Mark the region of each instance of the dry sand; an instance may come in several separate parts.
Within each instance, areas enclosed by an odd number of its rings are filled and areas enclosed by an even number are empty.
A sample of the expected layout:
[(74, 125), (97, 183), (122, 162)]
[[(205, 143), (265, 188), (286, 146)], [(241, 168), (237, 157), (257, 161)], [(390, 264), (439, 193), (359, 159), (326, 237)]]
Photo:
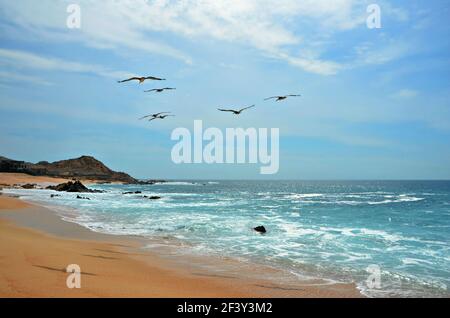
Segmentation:
[[(344, 284), (323, 286), (277, 285), (272, 282), (232, 275), (228, 276), (199, 271), (187, 266), (176, 264), (176, 259), (172, 261), (141, 249), (142, 242), (139, 238), (115, 236), (95, 233), (76, 224), (63, 221), (52, 211), (0, 194), (0, 297), (361, 297), (353, 284)], [(65, 285), (68, 274), (65, 270), (69, 264), (78, 264), (81, 269), (81, 289), (70, 289)], [(24, 182), (35, 184), (38, 177), (31, 177)], [(13, 183), (18, 183), (16, 176)], [(0, 183), (6, 181), (0, 178)]]

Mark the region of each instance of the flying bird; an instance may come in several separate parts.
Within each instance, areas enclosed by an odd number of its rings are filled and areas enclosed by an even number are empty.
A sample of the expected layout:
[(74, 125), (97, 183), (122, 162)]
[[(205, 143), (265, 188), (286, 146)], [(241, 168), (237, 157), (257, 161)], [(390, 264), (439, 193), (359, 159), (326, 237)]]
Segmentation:
[(135, 80), (139, 81), (139, 84), (141, 84), (146, 80), (152, 80), (161, 81), (166, 79), (150, 76), (146, 76), (148, 77), (131, 77), (131, 78), (119, 81), (118, 82), (118, 83), (122, 83)]
[(152, 89), (144, 91), (145, 92), (151, 92), (160, 93), (166, 90), (174, 90), (177, 88), (164, 87), (166, 88), (160, 88)]
[(163, 114), (170, 114), (170, 112), (159, 112), (161, 113), (152, 114), (144, 116), (138, 119), (141, 120), (147, 118), (152, 117), (153, 119), (158, 117)]
[(265, 99), (265, 100), (276, 99), (276, 101), (282, 101), (288, 98), (289, 97), (299, 97), (302, 95), (285, 95), (283, 96), (273, 96)]
[(175, 115), (171, 115), (167, 114), (169, 115), (160, 115), (149, 119), (148, 121), (151, 121), (157, 119), (165, 119), (167, 117), (175, 117)]
[(220, 108), (217, 110), (224, 112), (231, 112), (235, 114), (235, 115), (239, 115), (245, 110), (255, 107), (255, 105), (251, 105), (253, 106), (246, 107), (239, 110), (225, 109), (220, 109)]
[(167, 117), (175, 117), (175, 115), (169, 114), (167, 115), (161, 115), (156, 118), (162, 119), (165, 119)]

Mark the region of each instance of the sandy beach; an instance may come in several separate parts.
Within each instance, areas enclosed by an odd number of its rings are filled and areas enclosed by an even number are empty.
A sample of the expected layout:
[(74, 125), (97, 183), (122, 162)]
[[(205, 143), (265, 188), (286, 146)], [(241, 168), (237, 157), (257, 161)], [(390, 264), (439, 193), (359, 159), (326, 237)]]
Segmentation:
[[(277, 285), (272, 282), (243, 277), (219, 275), (212, 273), (199, 271), (162, 258), (141, 248), (143, 242), (137, 237), (123, 237), (96, 233), (76, 224), (64, 221), (52, 211), (5, 195), (0, 195), (0, 297), (361, 297), (353, 284), (318, 286), (302, 286), (297, 282), (293, 286)], [(65, 285), (68, 274), (65, 269), (70, 264), (78, 264), (81, 269), (81, 289), (70, 289)], [(40, 178), (19, 175), (21, 182), (31, 183), (50, 182)], [(2, 177), (0, 184), (19, 183), (17, 177), (11, 176), (6, 179)]]
[[(43, 176), (32, 176), (27, 174), (21, 173), (4, 173), (0, 172), (0, 188), (3, 187), (13, 186), (17, 185), (34, 184), (44, 187), (48, 185), (54, 185), (66, 182), (71, 180), (73, 178), (63, 178)], [(77, 178), (84, 184), (88, 185), (100, 182), (97, 180), (85, 179), (81, 178)]]

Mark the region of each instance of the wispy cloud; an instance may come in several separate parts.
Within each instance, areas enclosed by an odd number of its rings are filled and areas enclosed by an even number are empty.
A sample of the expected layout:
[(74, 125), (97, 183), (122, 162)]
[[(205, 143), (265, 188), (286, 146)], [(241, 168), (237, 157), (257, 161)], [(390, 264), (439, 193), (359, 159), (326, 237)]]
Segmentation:
[[(16, 2), (1, 0), (3, 16), (30, 32), (37, 33), (44, 37), (70, 41), (79, 41), (88, 46), (104, 49), (120, 49), (125, 47), (146, 52), (166, 55), (192, 64), (193, 59), (187, 54), (155, 37), (156, 33), (166, 32), (187, 39), (195, 39), (208, 38), (250, 46), (271, 57), (285, 61), (305, 71), (325, 75), (334, 74), (345, 67), (341, 62), (326, 59), (320, 56), (310, 56), (304, 53), (311, 49), (310, 38), (311, 34), (324, 36), (361, 26), (365, 24), (367, 0), (303, 0), (281, 0), (277, 1), (261, 0), (234, 1), (224, 0), (187, 0), (183, 1), (169, 0), (115, 0), (96, 1), (82, 0), (78, 1), (81, 7), (82, 28), (76, 32), (67, 29), (65, 25), (67, 1), (42, 0), (38, 4), (31, 0)], [(392, 6), (388, 6), (387, 12), (405, 19), (405, 13)], [(369, 55), (365, 58), (372, 63), (383, 63), (388, 60), (379, 56)]]
[(355, 62), (353, 63), (354, 67), (365, 65), (380, 65), (388, 63), (397, 60), (406, 56), (413, 51), (413, 47), (412, 43), (408, 43), (404, 41), (398, 41), (391, 39), (389, 39), (378, 44), (367, 42), (358, 45), (354, 48), (355, 54)]
[[(36, 54), (18, 50), (0, 49), (0, 64), (7, 65), (22, 69), (34, 69), (50, 71), (57, 71), (94, 74), (103, 77), (113, 78), (115, 79), (132, 75), (134, 75), (129, 73), (120, 71), (115, 71), (99, 65), (91, 64), (87, 64), (65, 60), (58, 58), (40, 56)], [(12, 79), (24, 79), (24, 76), (12, 75)], [(37, 81), (41, 81), (37, 78), (29, 77), (27, 75), (28, 80)]]
[(285, 60), (292, 65), (299, 67), (309, 72), (324, 75), (334, 75), (340, 70), (344, 68), (344, 65), (331, 61), (322, 60), (318, 59), (311, 59), (299, 57), (294, 57), (287, 54), (282, 53), (278, 53), (277, 56)]
[(4, 71), (0, 71), (0, 82), (4, 83), (19, 82), (26, 82), (41, 85), (50, 86), (55, 84), (39, 77), (11, 72)]

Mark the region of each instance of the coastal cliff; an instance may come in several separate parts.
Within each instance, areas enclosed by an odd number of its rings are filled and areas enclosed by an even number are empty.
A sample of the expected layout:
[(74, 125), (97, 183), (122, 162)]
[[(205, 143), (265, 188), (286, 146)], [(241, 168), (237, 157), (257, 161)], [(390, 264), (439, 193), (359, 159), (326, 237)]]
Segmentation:
[(35, 176), (45, 176), (65, 178), (76, 178), (97, 180), (107, 182), (140, 183), (140, 182), (124, 172), (117, 172), (110, 169), (100, 161), (90, 156), (83, 156), (75, 159), (63, 160), (50, 163), (45, 161), (42, 161), (35, 164), (23, 161), (19, 161), (6, 158), (0, 156), (0, 172), (19, 173), (29, 174)]

